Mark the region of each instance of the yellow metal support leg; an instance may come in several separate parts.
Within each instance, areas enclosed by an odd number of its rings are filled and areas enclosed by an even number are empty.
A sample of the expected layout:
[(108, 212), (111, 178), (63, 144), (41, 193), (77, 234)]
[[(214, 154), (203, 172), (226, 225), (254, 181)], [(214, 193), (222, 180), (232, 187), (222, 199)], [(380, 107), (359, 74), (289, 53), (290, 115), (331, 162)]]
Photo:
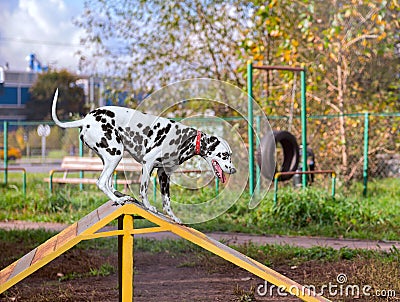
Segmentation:
[(134, 220), (132, 215), (122, 215), (119, 222), (119, 228), (122, 227), (124, 235), (120, 236), (119, 247), (120, 258), (119, 270), (120, 302), (132, 302), (133, 300), (134, 257), (133, 249), (134, 247), (134, 236), (132, 235), (134, 228)]

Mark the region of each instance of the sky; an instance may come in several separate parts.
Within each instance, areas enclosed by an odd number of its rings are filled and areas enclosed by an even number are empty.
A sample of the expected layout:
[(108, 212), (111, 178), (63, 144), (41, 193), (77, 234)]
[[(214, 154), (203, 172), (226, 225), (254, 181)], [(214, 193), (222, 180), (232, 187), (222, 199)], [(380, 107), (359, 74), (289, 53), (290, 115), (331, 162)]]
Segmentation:
[(82, 13), (84, 5), (82, 0), (0, 0), (0, 66), (4, 66), (7, 62), (11, 71), (23, 71), (27, 70), (28, 64), (26, 58), (30, 53), (34, 53), (42, 65), (48, 65), (56, 69), (60, 69), (65, 68), (74, 73), (78, 72), (78, 65), (79, 59), (76, 53), (80, 48), (80, 37), (83, 36), (83, 30), (73, 24), (73, 19), (77, 17)]

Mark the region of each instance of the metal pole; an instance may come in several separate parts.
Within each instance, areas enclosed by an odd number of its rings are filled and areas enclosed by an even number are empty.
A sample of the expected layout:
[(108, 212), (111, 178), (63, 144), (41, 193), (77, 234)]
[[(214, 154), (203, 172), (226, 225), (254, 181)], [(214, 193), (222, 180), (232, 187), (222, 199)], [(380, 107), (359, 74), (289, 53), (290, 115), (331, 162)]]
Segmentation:
[(132, 233), (134, 229), (134, 221), (133, 216), (129, 215), (122, 215), (118, 220), (118, 225), (119, 229), (124, 231), (124, 235), (120, 236), (118, 242), (119, 270), (119, 301), (124, 302), (133, 302), (134, 259), (134, 237)]
[(253, 98), (252, 100), (253, 93), (252, 89), (253, 83), (252, 84), (253, 72), (253, 67), (251, 62), (247, 62), (247, 75), (248, 97), (248, 134), (249, 156), (249, 193), (253, 195), (254, 189), (254, 145), (253, 141), (254, 141), (253, 118)]
[(155, 204), (157, 197), (157, 177), (155, 176), (153, 176), (153, 200)]
[(280, 174), (279, 176), (279, 172), (275, 174), (274, 181), (274, 190), (273, 203), (275, 207), (277, 204), (277, 197), (278, 185), (278, 181)]
[[(83, 157), (84, 152), (83, 147), (83, 143), (81, 139), (79, 139), (79, 156), (82, 157)], [(83, 179), (84, 177), (84, 172), (82, 171), (79, 172), (80, 179)], [(83, 185), (81, 182), (79, 185), (80, 190), (82, 191), (83, 189)]]
[(46, 136), (44, 135), (42, 136), (41, 137), (41, 159), (43, 164), (45, 162), (46, 150)]
[(367, 111), (364, 115), (364, 155), (363, 174), (363, 196), (365, 197), (367, 194), (368, 174), (368, 161), (369, 141), (369, 114)]
[(3, 125), (4, 141), (4, 150), (3, 148), (4, 154), (4, 159), (3, 157), (4, 163), (4, 184), (7, 184), (8, 182), (8, 121), (4, 121)]
[[(301, 79), (301, 121), (302, 133), (301, 137), (302, 145), (302, 171), (305, 172), (307, 171), (307, 117), (306, 94), (306, 76), (305, 69), (304, 69), (300, 71)], [(302, 177), (302, 185), (304, 189), (307, 185), (307, 175), (303, 174)]]
[(22, 183), (23, 196), (26, 197), (26, 170), (24, 169), (22, 170), (23, 174), (23, 185)]
[[(256, 166), (256, 179), (257, 183), (256, 186), (256, 190), (257, 196), (260, 196), (261, 185), (261, 181), (260, 168), (258, 164)], [(261, 118), (260, 116), (256, 116), (256, 128), (257, 138), (260, 138), (261, 134)], [(256, 149), (258, 149), (260, 144), (260, 139), (256, 139)]]

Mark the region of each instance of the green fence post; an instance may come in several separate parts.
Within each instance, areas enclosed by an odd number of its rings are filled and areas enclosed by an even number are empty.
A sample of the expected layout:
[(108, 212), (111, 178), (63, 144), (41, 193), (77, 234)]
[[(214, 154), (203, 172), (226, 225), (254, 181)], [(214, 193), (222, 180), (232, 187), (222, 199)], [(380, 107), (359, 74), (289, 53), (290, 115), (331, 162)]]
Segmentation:
[(118, 181), (117, 171), (114, 171), (113, 178), (113, 188), (116, 190), (118, 190), (118, 186), (117, 179)]
[(22, 184), (23, 196), (26, 197), (26, 171), (27, 170), (23, 169), (23, 182)]
[[(257, 196), (260, 196), (261, 184), (261, 177), (260, 168), (258, 164), (256, 164), (256, 179), (257, 183), (256, 184), (256, 188)], [(261, 136), (261, 118), (260, 116), (256, 116), (256, 128), (257, 138), (260, 138)], [(257, 151), (260, 145), (260, 139), (256, 139), (256, 147)]]
[(274, 179), (274, 190), (273, 203), (275, 207), (277, 204), (277, 200), (278, 184), (279, 174), (275, 174)]
[[(305, 172), (307, 171), (307, 117), (306, 94), (306, 72), (304, 68), (300, 73), (301, 77), (301, 127), (302, 157), (302, 171)], [(307, 175), (303, 173), (302, 178), (302, 185), (304, 189), (307, 185)]]
[(252, 90), (253, 86), (252, 80), (253, 76), (253, 68), (252, 63), (250, 60), (247, 64), (247, 75), (248, 97), (248, 134), (249, 156), (249, 192), (251, 196), (254, 191), (254, 147), (253, 140), (254, 142), (253, 117), (253, 100), (252, 98), (253, 94)]
[(4, 153), (4, 159), (3, 157), (4, 163), (4, 184), (7, 184), (8, 182), (8, 121), (4, 121), (3, 123), (4, 143), (3, 141), (4, 146), (3, 149)]
[(368, 160), (369, 140), (369, 114), (367, 111), (364, 115), (364, 152), (363, 177), (363, 196), (365, 197), (367, 194), (368, 174)]
[(157, 197), (157, 177), (155, 176), (153, 176), (153, 201), (155, 204)]
[[(84, 152), (83, 147), (83, 143), (81, 139), (79, 137), (79, 156), (82, 157), (83, 157)], [(80, 179), (83, 179), (84, 177), (84, 172), (82, 171), (79, 172)], [(83, 185), (81, 182), (79, 185), (80, 190), (83, 190)]]

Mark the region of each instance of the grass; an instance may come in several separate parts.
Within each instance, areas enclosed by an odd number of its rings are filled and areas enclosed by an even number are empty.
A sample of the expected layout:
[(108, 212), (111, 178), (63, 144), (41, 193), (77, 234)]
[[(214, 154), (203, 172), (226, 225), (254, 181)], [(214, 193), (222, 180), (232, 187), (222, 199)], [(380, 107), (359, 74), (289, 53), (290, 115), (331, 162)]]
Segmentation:
[[(295, 190), (290, 187), (279, 191), (278, 204), (274, 205), (271, 193), (266, 197), (256, 209), (250, 211), (247, 207), (247, 198), (240, 200), (228, 211), (214, 220), (202, 224), (196, 227), (204, 231), (226, 231), (247, 232), (259, 234), (302, 235), (388, 240), (400, 240), (400, 209), (398, 205), (399, 195), (396, 199), (392, 190), (382, 190), (380, 194), (372, 194), (368, 198), (363, 198), (353, 193), (344, 194), (339, 192), (333, 199), (328, 192), (314, 188), (303, 190)], [(381, 183), (371, 183), (372, 192), (377, 192), (379, 186), (385, 186)]]
[[(220, 216), (210, 221), (193, 226), (202, 231), (218, 231), (241, 232), (260, 234), (270, 234), (320, 236), (386, 240), (400, 240), (400, 208), (397, 203), (400, 198), (400, 179), (384, 179), (369, 182), (369, 193), (367, 199), (361, 196), (361, 184), (356, 184), (345, 190), (339, 187), (336, 195), (333, 199), (328, 192), (314, 187), (304, 190), (296, 190), (290, 187), (280, 189), (278, 195), (278, 202), (275, 206), (270, 192), (257, 208), (249, 210), (247, 206), (249, 197), (245, 192), (241, 197), (230, 209)], [(28, 174), (27, 198), (22, 196), (20, 175), (13, 173), (9, 175), (9, 185), (0, 185), (0, 220), (22, 220), (48, 222), (60, 222), (70, 224), (77, 221), (109, 199), (94, 186), (86, 186), (84, 191), (79, 191), (78, 186), (57, 186), (56, 194), (50, 194), (43, 179), (48, 174)], [(214, 188), (206, 188), (198, 192), (188, 191), (173, 187), (172, 193), (177, 202), (195, 204), (215, 196)], [(137, 226), (144, 226), (149, 224), (143, 221), (138, 221)], [(157, 207), (162, 208), (159, 203)]]

